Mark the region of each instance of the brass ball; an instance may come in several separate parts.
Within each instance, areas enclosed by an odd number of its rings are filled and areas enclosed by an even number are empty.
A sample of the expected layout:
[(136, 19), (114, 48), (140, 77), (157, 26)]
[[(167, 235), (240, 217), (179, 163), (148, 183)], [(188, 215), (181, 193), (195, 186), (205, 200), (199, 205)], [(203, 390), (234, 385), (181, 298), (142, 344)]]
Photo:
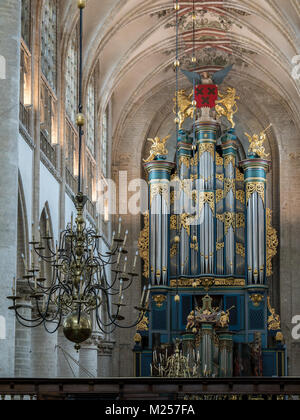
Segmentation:
[(197, 236), (193, 236), (193, 242), (197, 242)]
[(196, 151), (197, 150), (197, 146), (195, 145), (193, 145), (192, 148), (193, 151)]
[(82, 113), (78, 113), (80, 114), (77, 114), (76, 119), (76, 125), (81, 127), (84, 126), (85, 122), (85, 117)]
[(194, 106), (194, 108), (197, 104), (196, 100), (193, 100), (192, 102), (192, 106)]
[(175, 236), (174, 241), (175, 243), (179, 243), (180, 242), (180, 238), (177, 234), (177, 236)]
[(193, 288), (197, 288), (197, 282), (193, 282), (192, 286)]
[(197, 329), (195, 328), (194, 327), (192, 331), (195, 335), (197, 333)]
[(89, 339), (92, 333), (92, 322), (90, 316), (84, 312), (81, 313), (80, 318), (78, 323), (78, 312), (73, 312), (72, 314), (68, 315), (65, 319), (63, 323), (63, 332), (66, 338), (70, 341), (74, 343), (79, 344), (84, 342)]
[(191, 61), (194, 63), (196, 63), (197, 60), (196, 57), (193, 56)]
[(176, 303), (179, 303), (180, 301), (180, 296), (178, 295), (176, 295), (174, 299)]
[(180, 11), (180, 4), (179, 3), (175, 3), (174, 8), (174, 9), (178, 11), (179, 9)]
[(179, 124), (180, 122), (180, 120), (177, 116), (174, 120), (175, 124)]
[(180, 65), (180, 61), (179, 60), (175, 60), (174, 62), (174, 66), (177, 67), (181, 66)]
[(78, 0), (78, 8), (80, 9), (84, 9), (86, 6), (86, 0)]

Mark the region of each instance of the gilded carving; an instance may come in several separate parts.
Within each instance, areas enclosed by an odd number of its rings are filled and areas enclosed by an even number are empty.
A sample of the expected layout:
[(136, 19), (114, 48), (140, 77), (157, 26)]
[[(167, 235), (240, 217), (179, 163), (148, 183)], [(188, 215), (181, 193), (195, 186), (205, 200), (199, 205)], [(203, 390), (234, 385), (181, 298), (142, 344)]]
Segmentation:
[(224, 174), (216, 174), (216, 179), (220, 181), (220, 182), (224, 182)]
[(224, 185), (224, 196), (226, 196), (229, 192), (231, 189), (234, 195), (235, 193), (235, 179), (225, 178)]
[(251, 296), (250, 294), (250, 299), (255, 307), (259, 307), (261, 303), (264, 299), (264, 295), (260, 294), (252, 294)]
[(265, 202), (265, 183), (263, 182), (252, 182), (246, 184), (246, 196), (247, 206), (249, 201), (249, 200), (256, 191), (261, 198), (264, 204)]
[(231, 162), (234, 167), (235, 165), (235, 157), (232, 155), (226, 155), (224, 159), (224, 166), (227, 167)]
[(155, 139), (149, 138), (148, 141), (153, 143), (152, 144), (149, 158), (143, 161), (146, 163), (153, 161), (157, 156), (166, 156), (168, 155), (168, 151), (166, 148), (166, 143), (167, 141), (170, 137), (170, 135), (162, 139), (158, 137), (153, 138)]
[(144, 262), (144, 271), (143, 273), (144, 277), (149, 278), (149, 214), (148, 212), (144, 214), (144, 229), (141, 231), (138, 243), (139, 253)]
[(245, 228), (245, 214), (243, 213), (237, 213), (236, 216), (236, 226), (237, 230), (239, 228)]
[(267, 128), (258, 135), (259, 134), (253, 134), (255, 135), (251, 136), (247, 133), (244, 134), (248, 137), (250, 144), (248, 154), (253, 154), (258, 156), (263, 159), (269, 157), (270, 155), (265, 153), (265, 148), (263, 145), (267, 138), (266, 136), (266, 132), (272, 127), (271, 123)]
[(199, 195), (199, 212), (200, 214), (206, 202), (207, 203), (208, 203), (214, 215), (215, 211), (215, 207), (214, 196), (215, 198), (214, 192), (200, 192)]
[(170, 192), (168, 183), (154, 183), (150, 185), (151, 197), (151, 206), (153, 200), (156, 195), (161, 195), (164, 199), (166, 203), (169, 203)]
[(136, 331), (142, 332), (144, 331), (148, 331), (149, 329), (149, 320), (145, 314), (142, 319), (139, 323), (136, 328)]
[(176, 243), (175, 244), (174, 243), (170, 249), (170, 257), (173, 258), (177, 255), (178, 249), (178, 247)]
[(224, 162), (224, 159), (218, 154), (220, 153), (216, 153), (216, 165), (219, 166), (223, 166)]
[(237, 254), (245, 258), (245, 246), (243, 244), (239, 243), (237, 243), (236, 246), (236, 250)]
[(236, 223), (236, 217), (235, 213), (229, 212), (225, 212), (224, 215), (225, 230), (225, 234), (227, 234), (231, 226), (235, 231)]
[(221, 243), (217, 242), (216, 245), (216, 250), (219, 251), (223, 249), (224, 249), (225, 244), (224, 243), (224, 242)]
[(188, 156), (180, 156), (179, 163), (180, 168), (181, 167), (183, 163), (188, 169), (190, 166), (191, 162), (191, 158)]
[(209, 152), (212, 156), (214, 159), (215, 153), (215, 147), (213, 143), (200, 143), (198, 149), (198, 153), (199, 159), (205, 152)]
[(224, 191), (220, 189), (219, 189), (217, 190), (216, 191), (216, 203), (219, 203), (222, 199), (223, 201), (224, 195)]
[(270, 313), (270, 315), (268, 318), (268, 330), (271, 331), (276, 331), (281, 330), (281, 325), (280, 316), (276, 314), (276, 312), (274, 308), (272, 308), (270, 301), (270, 297), (268, 297), (267, 301), (268, 305), (268, 309)]
[(177, 230), (177, 215), (171, 215), (170, 220), (170, 229), (173, 230)]
[(236, 170), (236, 180), (240, 182), (243, 182), (244, 180), (244, 175), (237, 167)]
[(164, 295), (154, 295), (152, 298), (156, 305), (156, 307), (161, 308), (166, 300), (168, 298)]
[(275, 228), (273, 228), (272, 223), (272, 212), (270, 209), (266, 209), (266, 224), (267, 232), (266, 236), (267, 244), (267, 276), (271, 276), (273, 273), (272, 260), (277, 254), (277, 250), (279, 243), (277, 232)]
[[(188, 95), (185, 90), (179, 90), (177, 93), (177, 101), (176, 100), (176, 95), (173, 100), (175, 104), (173, 111), (176, 116), (176, 112), (179, 119), (179, 129), (181, 129), (186, 118), (190, 118), (193, 119), (194, 115), (194, 108), (192, 104), (193, 92), (192, 93)], [(178, 113), (177, 113), (176, 106), (176, 101), (178, 106)]]
[(234, 115), (238, 112), (238, 107), (236, 101), (237, 100), (241, 98), (236, 95), (236, 89), (234, 88), (228, 87), (227, 92), (223, 94), (219, 91), (220, 100), (216, 101), (216, 105), (215, 109), (217, 114), (217, 117), (220, 118), (223, 116), (226, 117), (231, 124), (232, 128), (236, 127), (235, 126), (235, 123), (233, 119)]
[[(244, 287), (246, 284), (245, 279), (225, 278), (215, 278), (214, 281), (214, 287)], [(171, 280), (170, 284), (172, 288), (177, 287), (183, 287), (181, 288), (189, 287), (193, 287), (193, 284), (197, 284), (198, 287), (202, 286), (201, 285), (201, 279), (185, 278), (180, 278), (182, 279), (175, 280)]]
[(237, 190), (236, 193), (236, 199), (240, 201), (243, 204), (245, 204), (245, 191), (243, 190)]

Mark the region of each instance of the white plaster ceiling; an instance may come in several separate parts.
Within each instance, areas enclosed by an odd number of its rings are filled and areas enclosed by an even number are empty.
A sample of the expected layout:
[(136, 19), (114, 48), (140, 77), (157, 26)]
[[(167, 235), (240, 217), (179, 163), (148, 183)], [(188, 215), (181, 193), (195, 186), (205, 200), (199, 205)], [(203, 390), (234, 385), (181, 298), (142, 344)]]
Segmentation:
[[(88, 0), (84, 22), (84, 77), (86, 82), (94, 66), (99, 59), (101, 76), (99, 90), (100, 112), (105, 108), (109, 99), (113, 97), (113, 130), (116, 141), (121, 141), (121, 132), (132, 109), (154, 97), (160, 91), (168, 90), (170, 96), (162, 102), (161, 107), (172, 102), (172, 94), (175, 78), (172, 64), (174, 60), (175, 38), (173, 1), (159, 0)], [(205, 67), (212, 71), (222, 68), (224, 60), (236, 63), (229, 82), (234, 86), (236, 77), (244, 105), (249, 107), (251, 102), (251, 88), (247, 94), (243, 91), (243, 78), (247, 86), (251, 80), (256, 89), (261, 89), (278, 97), (283, 102), (298, 125), (300, 120), (300, 83), (292, 78), (292, 58), (300, 53), (300, 11), (299, 0), (222, 0), (214, 1), (196, 0), (196, 9), (198, 13), (205, 8), (210, 10), (199, 17), (199, 30), (196, 37), (198, 47), (197, 56), (208, 63)], [(180, 45), (181, 60), (187, 65), (192, 54), (189, 31), (190, 25), (188, 20), (181, 26)], [(74, 0), (64, 0), (62, 7), (62, 18), (67, 27), (75, 24), (78, 11)], [(186, 15), (191, 10), (192, 0), (182, 1), (180, 14)], [(219, 61), (208, 60), (207, 55), (203, 47), (210, 48), (209, 54), (217, 56)], [(188, 84), (181, 76), (179, 85), (186, 88)], [(157, 108), (149, 122), (155, 120)]]

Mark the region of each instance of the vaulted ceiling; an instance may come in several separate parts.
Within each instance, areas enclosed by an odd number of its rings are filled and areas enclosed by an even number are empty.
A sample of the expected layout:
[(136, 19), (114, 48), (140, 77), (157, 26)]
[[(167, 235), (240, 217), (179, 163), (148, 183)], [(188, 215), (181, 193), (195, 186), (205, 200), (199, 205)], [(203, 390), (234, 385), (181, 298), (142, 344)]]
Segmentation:
[[(139, 111), (142, 125), (140, 135), (146, 136), (153, 131), (153, 127), (170, 129), (173, 122), (172, 111), (172, 98), (174, 93), (175, 77), (173, 66), (175, 51), (174, 9), (172, 0), (88, 0), (85, 16), (85, 30), (84, 35), (85, 51), (84, 60), (86, 81), (96, 62), (100, 59), (101, 75), (99, 90), (101, 109), (105, 107), (109, 99), (113, 97), (113, 128), (115, 148), (119, 157), (128, 123), (137, 117)], [(234, 68), (226, 83), (236, 87), (241, 98), (240, 105), (243, 114), (239, 117), (244, 126), (237, 129), (254, 129), (250, 121), (255, 118), (261, 127), (270, 121), (268, 106), (278, 113), (281, 105), (294, 124), (300, 127), (300, 105), (299, 101), (300, 83), (292, 77), (293, 57), (300, 54), (300, 4), (298, 0), (221, 0), (215, 1), (195, 0), (197, 13), (196, 29), (197, 67), (213, 71), (217, 70), (230, 63), (235, 63)], [(180, 53), (182, 65), (186, 68), (191, 67), (192, 46), (191, 41), (191, 22), (192, 0), (186, 1), (180, 0)], [(72, 0), (64, 0), (62, 17), (66, 30), (70, 30), (76, 19), (76, 3)], [(142, 154), (144, 138), (140, 138), (141, 144), (132, 145)], [(184, 88), (190, 84), (182, 77), (179, 84)], [(124, 142), (124, 150), (129, 147)]]

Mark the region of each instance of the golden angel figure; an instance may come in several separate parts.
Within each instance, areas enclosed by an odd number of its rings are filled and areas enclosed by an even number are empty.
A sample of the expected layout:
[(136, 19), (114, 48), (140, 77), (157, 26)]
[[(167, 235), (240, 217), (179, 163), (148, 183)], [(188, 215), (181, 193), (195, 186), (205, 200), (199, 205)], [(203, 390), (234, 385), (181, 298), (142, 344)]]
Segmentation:
[(148, 159), (144, 160), (145, 164), (154, 160), (156, 156), (166, 156), (168, 155), (168, 151), (166, 148), (166, 143), (167, 141), (170, 137), (170, 135), (162, 139), (158, 138), (160, 137), (156, 137), (153, 139), (149, 138), (148, 141), (153, 143), (152, 144), (150, 151), (150, 155)]
[(258, 155), (261, 159), (266, 158), (270, 156), (270, 155), (265, 153), (265, 150), (264, 143), (267, 139), (266, 132), (271, 128), (272, 124), (270, 124), (267, 128), (258, 135), (259, 134), (253, 134), (255, 135), (251, 136), (247, 133), (244, 134), (248, 137), (250, 144), (250, 145), (248, 153), (251, 154)]

